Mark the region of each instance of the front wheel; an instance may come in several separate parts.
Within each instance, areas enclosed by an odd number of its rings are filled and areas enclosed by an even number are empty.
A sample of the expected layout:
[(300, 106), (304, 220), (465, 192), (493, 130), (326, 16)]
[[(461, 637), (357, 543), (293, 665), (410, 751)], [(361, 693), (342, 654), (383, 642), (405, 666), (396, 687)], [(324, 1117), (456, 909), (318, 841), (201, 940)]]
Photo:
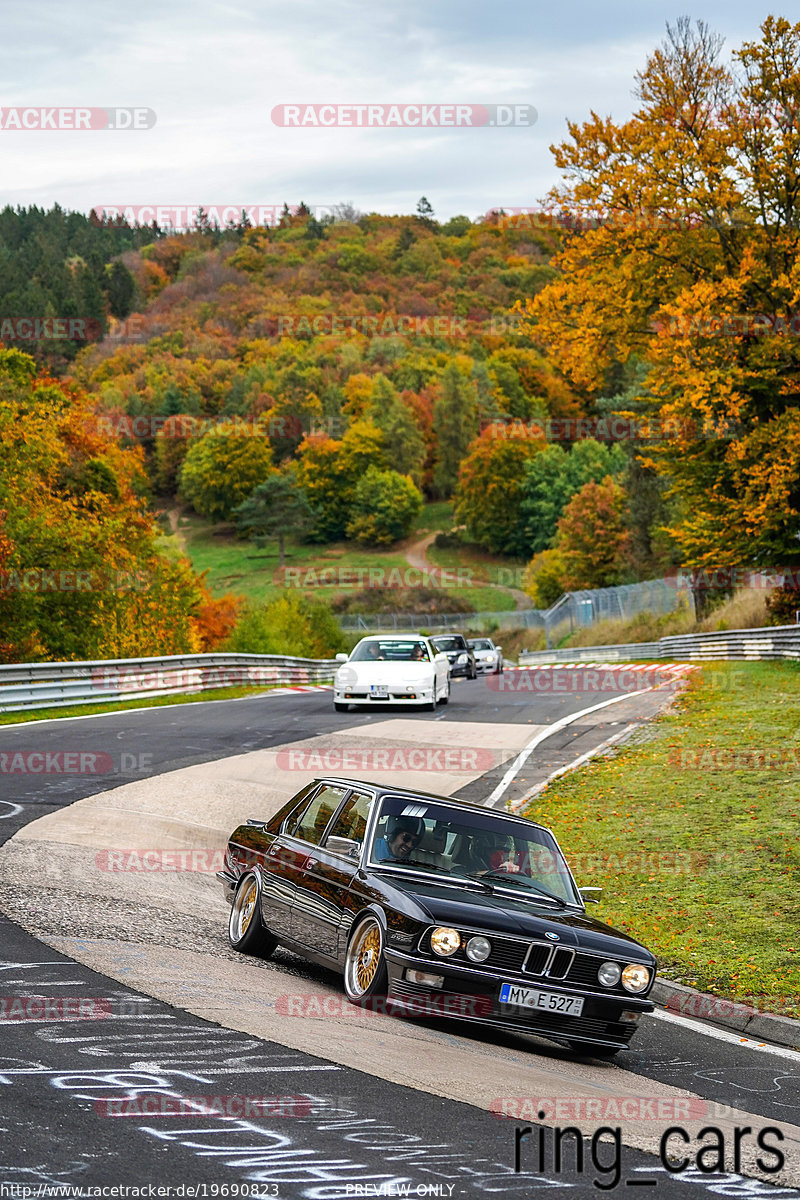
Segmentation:
[(357, 1005), (363, 1005), (373, 996), (387, 994), (388, 974), (383, 955), (383, 930), (375, 917), (367, 916), (359, 922), (349, 942), (345, 958), (344, 981), (345, 992), (349, 1001)]
[(228, 929), (229, 942), (234, 949), (243, 953), (256, 954), (266, 957), (270, 956), (279, 944), (265, 928), (262, 923), (260, 907), (261, 890), (260, 879), (256, 872), (248, 872), (240, 881), (231, 908)]
[(334, 710), (337, 712), (345, 712), (349, 711), (349, 704), (336, 701), (334, 701)]
[(450, 683), (449, 678), (445, 681), (445, 690), (443, 694), (439, 697), (439, 701), (442, 705), (446, 705), (448, 703), (450, 696)]

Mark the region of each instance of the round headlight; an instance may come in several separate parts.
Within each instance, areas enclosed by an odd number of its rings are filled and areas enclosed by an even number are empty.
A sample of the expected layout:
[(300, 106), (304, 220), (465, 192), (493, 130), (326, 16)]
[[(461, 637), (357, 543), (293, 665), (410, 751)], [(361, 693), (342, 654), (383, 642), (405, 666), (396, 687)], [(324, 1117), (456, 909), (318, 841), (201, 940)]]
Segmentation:
[(458, 663), (465, 663), (469, 661), (469, 658), (467, 654), (462, 652), (458, 655), (457, 660)]
[(459, 949), (461, 942), (460, 934), (454, 929), (446, 927), (438, 927), (432, 932), (431, 939), (431, 946), (435, 954), (443, 957), (451, 955)]
[(621, 977), (623, 986), (627, 991), (634, 993), (640, 993), (647, 989), (650, 982), (650, 971), (647, 967), (636, 964), (630, 964), (623, 969)]
[(491, 943), (486, 937), (480, 936), (476, 936), (469, 939), (466, 945), (466, 954), (469, 959), (474, 962), (484, 962), (488, 957), (491, 951)]
[(600, 983), (606, 987), (614, 987), (619, 981), (621, 973), (621, 967), (619, 963), (609, 961), (602, 964), (598, 970), (598, 978)]

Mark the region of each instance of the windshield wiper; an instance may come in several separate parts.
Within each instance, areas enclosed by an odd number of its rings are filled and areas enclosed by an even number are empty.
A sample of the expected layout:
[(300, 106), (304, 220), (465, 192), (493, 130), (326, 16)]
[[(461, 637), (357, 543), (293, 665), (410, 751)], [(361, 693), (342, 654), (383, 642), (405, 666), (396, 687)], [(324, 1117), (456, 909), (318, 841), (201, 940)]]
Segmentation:
[(475, 877), (483, 880), (494, 879), (503, 882), (518, 882), (524, 885), (526, 891), (530, 890), (552, 901), (562, 907), (568, 907), (568, 902), (545, 889), (539, 887), (530, 880), (528, 876), (520, 876), (514, 873), (497, 870), (491, 870)]

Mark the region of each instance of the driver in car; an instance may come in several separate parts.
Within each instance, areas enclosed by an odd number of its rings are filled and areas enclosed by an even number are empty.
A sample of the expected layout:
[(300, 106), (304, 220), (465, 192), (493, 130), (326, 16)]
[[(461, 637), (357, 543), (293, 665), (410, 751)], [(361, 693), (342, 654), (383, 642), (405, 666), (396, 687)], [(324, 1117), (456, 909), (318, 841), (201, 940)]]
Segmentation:
[(375, 842), (372, 856), (379, 862), (393, 859), (407, 860), (419, 844), (424, 833), (424, 823), (421, 818), (398, 816), (389, 816), (384, 836)]
[(486, 831), (474, 836), (472, 846), (472, 864), (473, 870), (480, 874), (490, 871), (515, 874), (520, 872), (520, 866), (515, 860), (514, 854), (509, 850), (508, 841), (502, 835)]

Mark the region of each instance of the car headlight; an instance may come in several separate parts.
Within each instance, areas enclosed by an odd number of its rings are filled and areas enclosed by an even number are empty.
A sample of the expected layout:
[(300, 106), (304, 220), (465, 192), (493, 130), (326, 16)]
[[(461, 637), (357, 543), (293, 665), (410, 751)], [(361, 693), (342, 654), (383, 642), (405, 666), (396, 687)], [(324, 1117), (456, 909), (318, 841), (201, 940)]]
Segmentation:
[(623, 970), (621, 976), (623, 988), (632, 993), (640, 993), (646, 990), (650, 982), (651, 973), (647, 967), (636, 964), (629, 964)]
[(435, 954), (444, 957), (449, 956), (455, 953), (459, 948), (461, 944), (461, 938), (458, 932), (454, 929), (446, 927), (438, 927), (431, 933), (431, 946)]
[(480, 936), (473, 936), (467, 943), (465, 948), (466, 956), (472, 961), (477, 963), (485, 961), (491, 952), (491, 943), (486, 937)]
[(621, 967), (619, 963), (609, 961), (602, 964), (598, 970), (598, 981), (605, 987), (613, 987), (618, 983), (621, 975)]
[(457, 657), (456, 661), (459, 663), (468, 663), (469, 659), (467, 654), (462, 652)]

